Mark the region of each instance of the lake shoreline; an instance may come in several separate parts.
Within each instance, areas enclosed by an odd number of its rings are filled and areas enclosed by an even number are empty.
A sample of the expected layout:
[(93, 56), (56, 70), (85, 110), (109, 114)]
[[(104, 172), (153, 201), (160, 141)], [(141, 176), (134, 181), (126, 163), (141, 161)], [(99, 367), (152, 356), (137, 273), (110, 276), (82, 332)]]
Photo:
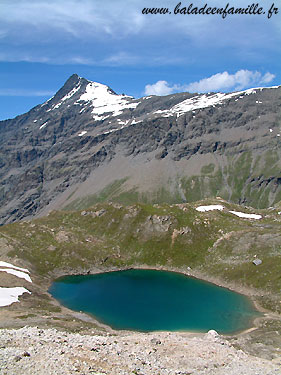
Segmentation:
[[(54, 361), (49, 359), (50, 355), (59, 353), (58, 362), (64, 369), (64, 355), (60, 354), (61, 350), (70, 352), (73, 359), (73, 347), (54, 350), (53, 345), (59, 345), (62, 336), (67, 335), (80, 334), (79, 345), (87, 346), (89, 341), (98, 337), (110, 341), (114, 346), (117, 341), (121, 346), (126, 341), (131, 339), (131, 344), (123, 346), (124, 352), (137, 350), (136, 342), (141, 338), (145, 347), (151, 346), (152, 338), (163, 342), (168, 351), (172, 344), (180, 351), (177, 362), (181, 360), (182, 350), (184, 350), (188, 359), (188, 346), (195, 342), (206, 345), (206, 349), (209, 353), (213, 352), (214, 342), (209, 340), (209, 336), (206, 332), (192, 331), (157, 331), (144, 333), (128, 330), (115, 330), (87, 314), (71, 310), (62, 305), (50, 295), (47, 291), (53, 280), (61, 276), (72, 275), (84, 275), (132, 269), (151, 269), (176, 272), (212, 283), (247, 296), (254, 304), (254, 297), (258, 295), (258, 291), (225, 282), (219, 278), (211, 277), (197, 270), (175, 267), (151, 266), (143, 264), (132, 267), (93, 267), (89, 269), (66, 269), (54, 272), (46, 277), (33, 277), (33, 283), (30, 289), (33, 293), (29, 295), (25, 294), (20, 298), (20, 303), (16, 303), (0, 310), (0, 317), (1, 337), (16, 335), (19, 344), (16, 343), (12, 357), (7, 356), (7, 363), (11, 363), (11, 372), (7, 371), (7, 375), (14, 375), (13, 357), (28, 349), (25, 339), (26, 332), (32, 332), (34, 328), (39, 332), (40, 340), (45, 334), (48, 339), (44, 347), (37, 347), (36, 340), (30, 342), (44, 360), (37, 364), (37, 357), (32, 361), (40, 367), (44, 368), (43, 363), (49, 363), (51, 366)], [(230, 334), (222, 334), (218, 336), (218, 341), (225, 341), (225, 345), (219, 344), (218, 351), (230, 345), (238, 356), (229, 363), (229, 370), (228, 374), (232, 374), (230, 367), (233, 366), (233, 375), (237, 375), (236, 363), (240, 363), (240, 353), (245, 353), (245, 375), (255, 375), (254, 366), (252, 371), (248, 370), (246, 363), (258, 361), (260, 367), (266, 361), (268, 369), (275, 366), (279, 366), (280, 357), (279, 344), (274, 348), (271, 343), (275, 340), (277, 344), (280, 339), (280, 316), (262, 308), (255, 304), (257, 310), (263, 312), (264, 316), (253, 320), (250, 328)], [(110, 362), (113, 368), (117, 370), (116, 374), (121, 375), (121, 369), (115, 364), (120, 360), (120, 356), (113, 353)], [(198, 348), (194, 361), (194, 369), (200, 375), (199, 369), (202, 352)], [(93, 353), (91, 349), (85, 358), (89, 368)], [(209, 354), (207, 364), (216, 362), (216, 354)], [(153, 367), (145, 373), (154, 375), (157, 367)], [(131, 363), (129, 357), (124, 357), (125, 366)], [(164, 365), (163, 361), (157, 357), (159, 361), (155, 358), (155, 364)], [(154, 348), (160, 349), (161, 345), (153, 345), (150, 351), (154, 352)], [(213, 375), (211, 367), (209, 373), (206, 369), (205, 375)], [(24, 365), (24, 361), (20, 360), (15, 366)], [(49, 336), (50, 329), (55, 331), (54, 336)], [(50, 345), (49, 337), (56, 341)], [(79, 362), (79, 351), (75, 355)], [(40, 304), (46, 300), (45, 307)], [(171, 353), (170, 361), (173, 361), (173, 354)], [(41, 351), (46, 348), (47, 354)], [(181, 347), (183, 339), (186, 343)], [(142, 350), (137, 354), (141, 356)], [(35, 355), (32, 350), (31, 355)], [(43, 374), (40, 369), (39, 374)], [(116, 373), (111, 371), (111, 375)]]

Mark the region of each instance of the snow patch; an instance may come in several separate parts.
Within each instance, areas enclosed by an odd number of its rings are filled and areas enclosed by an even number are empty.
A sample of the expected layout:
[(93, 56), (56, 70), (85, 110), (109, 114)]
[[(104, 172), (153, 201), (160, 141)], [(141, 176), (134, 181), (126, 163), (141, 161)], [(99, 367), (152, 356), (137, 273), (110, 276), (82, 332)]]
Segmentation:
[[(84, 112), (87, 108), (88, 107), (83, 107), (79, 112), (80, 114)], [(74, 104), (76, 104), (75, 102)]]
[(257, 219), (257, 220), (262, 218), (262, 216), (257, 214), (248, 214), (240, 212), (232, 211), (228, 211), (231, 213), (241, 218), (256, 219)]
[(169, 117), (174, 115), (174, 112), (172, 112), (173, 107), (171, 110), (159, 110), (154, 112), (155, 114), (159, 114), (157, 113), (161, 114), (162, 117)]
[(226, 94), (220, 93), (215, 93), (217, 94), (209, 95), (204, 94), (202, 95), (198, 95), (189, 99), (187, 99), (180, 103), (172, 107), (172, 111), (182, 114), (189, 111), (195, 110), (217, 105), (230, 98), (237, 95), (237, 93)]
[(2, 271), (16, 276), (17, 277), (22, 278), (32, 283), (32, 281), (29, 275), (21, 271), (18, 271), (13, 269), (7, 268), (2, 268), (4, 269), (0, 269), (0, 273)]
[(18, 267), (11, 264), (7, 262), (1, 261), (0, 262), (0, 267), (6, 267), (16, 269), (20, 271), (21, 271), (29, 273), (31, 272), (27, 269)]
[[(56, 109), (58, 109), (63, 103), (65, 101), (69, 99), (78, 91), (79, 91), (79, 90), (81, 86), (81, 84), (78, 85), (78, 86), (74, 88), (66, 95), (54, 106), (53, 106), (51, 110)], [(48, 111), (50, 111), (49, 109)]]
[(218, 93), (211, 95), (204, 94), (202, 95), (196, 95), (191, 98), (185, 100), (178, 104), (174, 106), (169, 110), (160, 111), (160, 109), (154, 113), (160, 113), (164, 117), (172, 116), (173, 114), (177, 114), (177, 116), (181, 116), (183, 114), (187, 112), (205, 108), (218, 105), (224, 101), (240, 94), (241, 93), (234, 93), (226, 94), (222, 93)]
[(141, 121), (137, 121), (134, 119), (133, 119), (130, 125), (134, 125), (135, 124), (143, 122)]
[[(55, 97), (53, 96), (50, 98), (41, 105), (41, 107), (46, 106), (48, 103), (49, 102)], [(47, 111), (47, 112), (51, 110), (50, 109), (48, 110)]]
[(118, 128), (112, 129), (108, 131), (106, 131), (98, 135), (106, 134), (109, 134), (117, 131), (123, 128), (121, 127), (122, 128)]
[(18, 287), (8, 288), (0, 287), (0, 307), (6, 306), (10, 305), (15, 302), (19, 302), (19, 301), (18, 297), (22, 295), (23, 293), (27, 293), (31, 294), (31, 292), (25, 288), (23, 287)]
[(117, 128), (114, 128), (107, 131), (101, 132), (103, 133), (98, 133), (96, 136), (104, 135), (116, 132), (125, 128), (127, 128), (137, 123), (141, 122), (143, 121), (135, 121), (134, 123), (134, 119), (130, 124), (128, 119), (124, 122), (118, 119), (118, 121), (117, 119), (119, 125), (123, 124), (123, 125)]
[(210, 211), (215, 210), (223, 210), (224, 208), (224, 206), (222, 205), (209, 205), (207, 206), (200, 206), (196, 208), (197, 211), (202, 212)]
[(81, 95), (77, 102), (84, 101), (89, 103), (93, 107), (92, 112), (94, 120), (103, 120), (107, 118), (111, 115), (116, 116), (121, 114), (123, 110), (130, 108), (136, 108), (139, 103), (132, 103), (128, 101), (133, 98), (125, 95), (118, 95), (110, 91), (110, 89), (105, 85), (94, 82), (90, 82), (86, 87), (85, 93)]
[(88, 132), (86, 131), (82, 131), (77, 135), (80, 137), (86, 134)]
[(43, 129), (47, 124), (48, 121), (46, 122), (45, 123), (41, 125), (39, 129)]
[[(245, 95), (257, 94), (257, 90), (262, 90), (266, 88), (253, 88), (243, 91), (236, 92), (230, 93), (217, 93), (209, 95), (207, 94), (196, 95), (179, 103), (168, 110), (162, 110), (164, 111), (158, 110), (153, 113), (160, 114), (164, 117), (168, 117), (174, 115), (172, 114), (177, 114), (178, 117), (185, 113), (191, 111), (205, 108), (210, 107), (214, 107), (221, 104), (225, 101), (234, 97), (239, 97), (234, 100), (236, 101), (239, 99), (243, 99)], [(279, 86), (274, 86), (270, 88), (276, 88)], [(263, 103), (259, 101), (255, 101), (258, 103)]]

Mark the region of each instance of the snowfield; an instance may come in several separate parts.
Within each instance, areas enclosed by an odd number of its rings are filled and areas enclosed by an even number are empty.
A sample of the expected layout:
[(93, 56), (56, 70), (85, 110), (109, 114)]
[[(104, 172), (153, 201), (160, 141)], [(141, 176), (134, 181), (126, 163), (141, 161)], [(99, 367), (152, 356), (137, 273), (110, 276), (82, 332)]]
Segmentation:
[(224, 206), (220, 205), (210, 205), (206, 206), (200, 206), (195, 209), (200, 212), (205, 212), (215, 210), (223, 210), (224, 208)]
[(15, 266), (7, 262), (1, 261), (0, 262), (0, 267), (6, 267), (11, 268), (24, 272), (30, 273), (31, 272), (27, 269)]
[(27, 290), (27, 289), (23, 287), (19, 287), (7, 288), (0, 287), (0, 307), (7, 306), (15, 302), (19, 302), (19, 301), (18, 297), (22, 295), (23, 293), (27, 293), (31, 294), (31, 292)]
[(232, 211), (228, 211), (231, 213), (241, 218), (256, 219), (257, 219), (257, 220), (262, 218), (262, 216), (258, 214), (249, 214), (240, 212)]
[(29, 275), (21, 271), (13, 270), (15, 269), (5, 268), (0, 268), (0, 271), (7, 272), (7, 273), (15, 275), (16, 277), (23, 278), (29, 282), (33, 283), (32, 282), (32, 281)]
[[(235, 211), (228, 211), (231, 213), (241, 218), (254, 219), (258, 220), (262, 218), (262, 215), (256, 214), (249, 214), (241, 212)], [(222, 211), (225, 207), (221, 205), (209, 205), (205, 206), (200, 206), (195, 209), (200, 212), (205, 212), (214, 210), (218, 210)]]
[(111, 113), (111, 116), (116, 116), (121, 114), (123, 110), (130, 108), (136, 108), (139, 103), (134, 103), (128, 102), (133, 98), (125, 95), (118, 95), (110, 91), (108, 87), (102, 84), (94, 82), (91, 82), (87, 85), (85, 93), (81, 95), (79, 99), (76, 103), (78, 103), (82, 101), (89, 102), (93, 108), (92, 110), (93, 118), (96, 120), (103, 120), (107, 118)]
[[(19, 301), (18, 297), (24, 293), (28, 293), (30, 294), (32, 293), (25, 288), (23, 287), (14, 287), (8, 288), (4, 287), (0, 287), (0, 307), (7, 306), (15, 302), (19, 302)], [(0, 262), (0, 271), (8, 273), (20, 278), (22, 278), (31, 283), (32, 283), (32, 281), (29, 275), (29, 270), (27, 269), (18, 267), (11, 264), (7, 262), (1, 261)], [(2, 268), (5, 267), (7, 268)]]

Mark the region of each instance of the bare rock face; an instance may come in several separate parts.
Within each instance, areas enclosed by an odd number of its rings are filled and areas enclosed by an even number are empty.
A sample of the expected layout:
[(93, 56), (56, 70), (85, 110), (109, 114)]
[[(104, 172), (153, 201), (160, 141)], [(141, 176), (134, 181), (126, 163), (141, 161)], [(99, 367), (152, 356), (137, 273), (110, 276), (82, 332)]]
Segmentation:
[(151, 216), (148, 216), (144, 225), (146, 231), (154, 232), (167, 232), (172, 224), (172, 218), (169, 216), (162, 216), (155, 215)]
[(107, 86), (73, 75), (53, 97), (44, 103), (13, 119), (0, 122), (0, 224), (6, 223), (45, 213), (50, 209), (58, 209), (77, 201), (91, 204), (91, 194), (98, 194), (99, 201), (113, 199), (131, 203), (142, 201), (179, 203), (218, 196), (234, 202), (262, 208), (272, 206), (281, 200), (280, 139), (280, 114), (281, 88), (254, 89), (236, 93), (223, 94), (219, 93), (201, 94), (180, 93), (161, 97), (154, 96), (137, 99), (124, 95), (118, 95)]
[(174, 242), (178, 236), (183, 236), (189, 234), (191, 231), (192, 230), (188, 227), (183, 227), (179, 229), (174, 229), (172, 235), (172, 244), (173, 246)]

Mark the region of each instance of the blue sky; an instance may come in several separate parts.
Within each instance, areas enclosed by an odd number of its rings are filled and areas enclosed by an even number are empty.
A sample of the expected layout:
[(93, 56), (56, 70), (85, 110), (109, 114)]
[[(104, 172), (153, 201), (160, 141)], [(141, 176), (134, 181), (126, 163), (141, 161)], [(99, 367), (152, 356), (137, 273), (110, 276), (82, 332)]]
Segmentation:
[[(241, 90), (251, 87), (281, 85), (281, 0), (274, 3), (279, 12), (268, 19), (267, 14), (274, 1), (262, 0), (259, 4), (265, 13), (260, 15), (229, 15), (224, 19), (219, 15), (174, 15), (173, 10), (180, 1), (161, 0), (0, 0), (0, 119), (11, 118), (28, 110), (47, 99), (60, 88), (68, 77), (74, 73), (91, 80), (107, 84), (118, 93), (124, 93), (137, 97), (152, 94), (165, 95), (175, 92), (186, 91), (197, 92)], [(195, 1), (181, 1), (181, 8), (186, 7), (193, 2), (193, 6), (202, 7), (206, 3), (212, 7), (225, 7), (227, 0)], [(168, 7), (172, 14), (160, 15), (142, 15), (143, 7)], [(231, 1), (229, 6), (246, 7), (249, 3), (244, 0)]]

